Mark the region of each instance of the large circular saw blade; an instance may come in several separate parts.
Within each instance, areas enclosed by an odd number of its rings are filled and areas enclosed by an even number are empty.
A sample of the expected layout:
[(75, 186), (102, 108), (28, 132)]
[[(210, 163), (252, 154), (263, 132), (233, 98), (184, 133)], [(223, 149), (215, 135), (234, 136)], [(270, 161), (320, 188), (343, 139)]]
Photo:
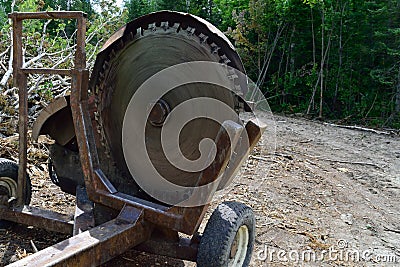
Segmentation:
[[(165, 69), (185, 62), (204, 61), (224, 63), (240, 71), (244, 72), (240, 59), (227, 38), (217, 29), (205, 21), (192, 15), (174, 12), (163, 11), (144, 16), (128, 24), (121, 29), (108, 40), (97, 58), (90, 82), (91, 90), (96, 94), (98, 131), (102, 134), (102, 143), (119, 170), (129, 179), (136, 176), (135, 170), (145, 167), (138, 160), (130, 159), (134, 162), (127, 162), (123, 151), (129, 149), (134, 151), (136, 147), (125, 147), (122, 135), (124, 120), (129, 122), (132, 135), (136, 135), (135, 131), (144, 127), (147, 152), (155, 169), (166, 179), (181, 186), (194, 186), (198, 180), (199, 172), (189, 172), (176, 167), (169, 161), (164, 153), (161, 143), (161, 130), (164, 125), (174, 120), (174, 116), (169, 113), (181, 104), (188, 100), (201, 97), (212, 98), (222, 102), (234, 110), (240, 105), (236, 96), (230, 91), (216, 85), (201, 83), (186, 84), (173, 89), (158, 99), (154, 99), (147, 104), (150, 108), (155, 102), (159, 103), (151, 112), (155, 118), (148, 118), (146, 125), (142, 125), (132, 116), (127, 118), (127, 108), (132, 98), (137, 91), (149, 78)], [(184, 156), (190, 160), (196, 160), (200, 157), (199, 144), (204, 138), (210, 138), (214, 140), (221, 126), (213, 120), (205, 118), (198, 118), (187, 123), (179, 133), (179, 148)], [(246, 81), (230, 80), (238, 87)], [(232, 119), (229, 115), (226, 119)], [(145, 155), (135, 155), (140, 157)]]

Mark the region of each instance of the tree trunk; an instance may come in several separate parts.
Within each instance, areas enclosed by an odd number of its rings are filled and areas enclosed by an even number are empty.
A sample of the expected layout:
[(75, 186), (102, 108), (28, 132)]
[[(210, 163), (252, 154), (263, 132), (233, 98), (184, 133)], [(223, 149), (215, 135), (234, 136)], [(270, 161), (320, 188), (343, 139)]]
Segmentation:
[(321, 33), (321, 63), (320, 76), (321, 74), (320, 83), (320, 101), (319, 118), (322, 118), (323, 112), (323, 97), (324, 89), (323, 91), (324, 79), (324, 65), (325, 61), (324, 56), (325, 42), (324, 38), (325, 30), (325, 17), (324, 10), (322, 10), (322, 16), (321, 14), (322, 23), (321, 28), (322, 26)]
[[(321, 41), (322, 45), (321, 56), (322, 54), (321, 63), (321, 67), (318, 76), (318, 78), (314, 87), (310, 101), (307, 110), (306, 114), (308, 115), (311, 111), (311, 107), (313, 107), (318, 86), (319, 84), (321, 89), (320, 96), (320, 106), (319, 117), (322, 117), (322, 113), (323, 95), (323, 83), (324, 67), (328, 53), (330, 48), (332, 35), (333, 35), (333, 28), (334, 30), (333, 24), (329, 35), (328, 42), (325, 49), (324, 38), (324, 25), (325, 21), (324, 14), (323, 12), (322, 14), (322, 38), (321, 36), (322, 43)], [(320, 11), (324, 12), (324, 10)]]
[(311, 14), (311, 23), (312, 37), (313, 53), (313, 67), (315, 66), (316, 62), (316, 49), (315, 38), (314, 23), (313, 10), (314, 9), (310, 8)]
[(343, 16), (346, 5), (346, 3), (344, 3), (343, 7), (342, 7), (340, 20), (339, 39), (339, 52), (338, 50), (339, 57), (339, 63), (336, 80), (335, 92), (333, 100), (333, 110), (336, 111), (339, 88), (341, 73), (342, 66), (343, 62)]
[(267, 54), (265, 55), (264, 60), (263, 66), (260, 74), (259, 75), (257, 82), (257, 86), (259, 87), (263, 84), (268, 70), (276, 47), (280, 37), (286, 25), (279, 25), (275, 36), (274, 41), (271, 48), (269, 50)]
[[(289, 64), (290, 58), (289, 47), (288, 49), (287, 47), (288, 51), (286, 54), (286, 59), (284, 76), (282, 91), (282, 97), (284, 104), (286, 101), (286, 85), (288, 84), (288, 80)], [(290, 46), (291, 41), (289, 39), (289, 43), (288, 46)], [(286, 41), (285, 44), (284, 49), (286, 49)]]
[[(276, 77), (275, 96), (279, 94), (278, 89), (279, 91), (280, 82), (279, 84), (279, 79), (282, 67), (283, 61), (285, 56), (285, 52), (284, 49), (283, 49), (280, 61), (278, 67), (278, 69)], [(283, 85), (281, 93), (282, 98), (280, 104), (284, 104), (286, 102), (285, 89)]]
[(293, 25), (293, 27), (290, 39), (290, 56), (291, 54), (290, 61), (290, 81), (291, 79), (292, 81), (295, 70), (295, 56), (294, 58), (293, 53), (295, 47), (295, 43), (293, 42), (292, 42), (296, 29), (296, 25)]

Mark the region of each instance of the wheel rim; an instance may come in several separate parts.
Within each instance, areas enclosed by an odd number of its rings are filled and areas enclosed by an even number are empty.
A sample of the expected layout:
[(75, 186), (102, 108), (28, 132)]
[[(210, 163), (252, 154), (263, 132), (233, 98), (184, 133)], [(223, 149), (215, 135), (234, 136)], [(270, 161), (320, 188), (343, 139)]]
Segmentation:
[(243, 264), (246, 258), (249, 239), (249, 233), (248, 228), (246, 225), (242, 225), (238, 230), (236, 234), (235, 238), (231, 247), (231, 250), (229, 262), (228, 266), (243, 266)]
[(9, 199), (18, 197), (17, 196), (17, 184), (12, 178), (6, 177), (0, 177), (0, 188), (3, 189), (3, 187), (6, 191)]

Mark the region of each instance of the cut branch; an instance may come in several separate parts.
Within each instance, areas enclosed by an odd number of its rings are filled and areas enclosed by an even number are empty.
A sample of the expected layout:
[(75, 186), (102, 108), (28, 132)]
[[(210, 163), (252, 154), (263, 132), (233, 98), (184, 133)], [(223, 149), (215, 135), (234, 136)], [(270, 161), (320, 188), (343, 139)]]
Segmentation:
[(13, 72), (13, 68), (12, 65), (13, 61), (12, 56), (13, 50), (12, 45), (10, 51), (9, 64), (8, 69), (4, 75), (0, 82), (0, 87), (4, 89), (6, 86)]
[(324, 125), (328, 125), (329, 126), (342, 128), (356, 130), (362, 131), (369, 132), (377, 134), (386, 135), (390, 135), (390, 133), (385, 131), (381, 131), (373, 129), (361, 127), (359, 126), (354, 126), (340, 125), (329, 123), (324, 123)]

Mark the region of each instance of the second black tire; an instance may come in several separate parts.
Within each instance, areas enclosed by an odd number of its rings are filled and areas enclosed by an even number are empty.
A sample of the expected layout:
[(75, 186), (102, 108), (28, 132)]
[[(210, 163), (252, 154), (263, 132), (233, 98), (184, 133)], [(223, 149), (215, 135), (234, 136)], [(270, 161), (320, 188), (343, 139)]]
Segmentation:
[(200, 241), (197, 259), (197, 266), (200, 267), (237, 267), (248, 266), (250, 262), (255, 238), (255, 219), (254, 214), (251, 208), (239, 202), (230, 201), (221, 203), (214, 211), (209, 220)]
[[(0, 158), (0, 182), (3, 177), (4, 181), (6, 181), (5, 177), (6, 178), (10, 178), (16, 183), (18, 183), (18, 164), (13, 161), (4, 158)], [(29, 177), (27, 174), (26, 183), (26, 189), (24, 203), (25, 205), (29, 205), (31, 198), (31, 182)], [(7, 193), (9, 189), (0, 185), (0, 189), (3, 193)]]

